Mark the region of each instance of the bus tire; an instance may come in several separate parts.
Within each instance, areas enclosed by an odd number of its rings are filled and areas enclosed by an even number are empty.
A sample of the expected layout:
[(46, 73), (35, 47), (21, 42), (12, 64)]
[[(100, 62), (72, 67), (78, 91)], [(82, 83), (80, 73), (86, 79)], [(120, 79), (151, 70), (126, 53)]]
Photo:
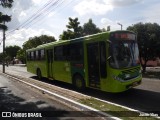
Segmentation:
[(40, 81), (42, 78), (41, 70), (39, 69), (37, 69), (37, 76)]
[(77, 74), (77, 76), (76, 74), (73, 78), (73, 83), (76, 88), (77, 89), (81, 91), (85, 89), (85, 84), (84, 80), (82, 76)]

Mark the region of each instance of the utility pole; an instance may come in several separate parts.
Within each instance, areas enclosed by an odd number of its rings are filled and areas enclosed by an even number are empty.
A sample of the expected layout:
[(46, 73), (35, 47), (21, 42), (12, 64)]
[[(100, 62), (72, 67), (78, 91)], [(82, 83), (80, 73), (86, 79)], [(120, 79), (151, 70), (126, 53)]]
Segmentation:
[[(5, 73), (5, 29), (3, 29), (3, 73)], [(4, 24), (5, 26), (5, 21)]]

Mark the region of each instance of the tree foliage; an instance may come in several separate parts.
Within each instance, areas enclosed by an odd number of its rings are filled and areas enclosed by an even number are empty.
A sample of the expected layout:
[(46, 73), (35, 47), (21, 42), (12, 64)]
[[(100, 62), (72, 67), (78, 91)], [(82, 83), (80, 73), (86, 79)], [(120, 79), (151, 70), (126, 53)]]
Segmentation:
[(0, 63), (4, 62), (3, 61), (3, 53), (0, 53)]
[(103, 30), (101, 30), (93, 23), (92, 19), (89, 19), (89, 21), (83, 25), (82, 32), (83, 35), (89, 35), (98, 33), (102, 31)]
[(14, 56), (15, 58), (17, 53), (21, 48), (19, 46), (13, 45), (15, 46), (8, 46), (5, 48), (5, 52), (4, 53), (0, 53), (0, 62), (3, 62), (3, 60), (7, 62), (8, 60), (8, 62), (13, 60), (14, 58)]
[(11, 20), (11, 16), (5, 15), (3, 15), (0, 11), (0, 29), (3, 30), (7, 30), (8, 28), (5, 24), (5, 22), (10, 22)]
[(39, 45), (40, 45), (56, 41), (56, 40), (53, 36), (41, 35), (42, 36), (37, 36), (29, 38), (30, 39), (23, 44), (23, 48), (18, 51), (17, 54), (16, 58), (17, 58), (23, 62), (21, 63), (25, 63), (26, 61), (26, 54), (25, 53), (27, 49), (29, 49), (37, 47)]
[(29, 38), (30, 39), (23, 44), (23, 49), (25, 50), (37, 47), (39, 45), (40, 45), (52, 42), (56, 41), (56, 39), (52, 36), (42, 35), (38, 37), (37, 36)]
[(1, 6), (6, 8), (8, 7), (9, 8), (13, 7), (12, 6), (13, 0), (0, 0), (0, 5), (3, 5)]
[(22, 63), (26, 63), (26, 57), (25, 50), (23, 49), (21, 49), (17, 51), (17, 53), (16, 58), (20, 60)]
[[(11, 20), (11, 16), (5, 15), (4, 16), (2, 12), (0, 12), (0, 29), (3, 30), (7, 30), (8, 29), (6, 25), (5, 26), (5, 22), (10, 22)], [(11, 8), (12, 6), (13, 0), (0, 0), (0, 5), (3, 7), (8, 8), (6, 7)]]
[(67, 29), (67, 31), (62, 31), (64, 32), (60, 35), (60, 39), (63, 40), (73, 39), (74, 38), (82, 36), (81, 35), (81, 33), (82, 29), (80, 25), (79, 27), (80, 22), (78, 22), (78, 18), (72, 19), (70, 16), (69, 19), (68, 25), (66, 25)]
[[(128, 27), (127, 30), (129, 30), (133, 31), (137, 33), (137, 38), (138, 42), (139, 50), (140, 53), (139, 53), (141, 65), (142, 65), (143, 71), (144, 73), (146, 70), (146, 65), (148, 60), (152, 60), (156, 58), (156, 57), (160, 57), (160, 33), (159, 35), (160, 31), (160, 26), (156, 23), (144, 23), (146, 24), (142, 23), (138, 23), (136, 24)], [(143, 62), (142, 63), (142, 58), (145, 61)]]
[(12, 59), (15, 57), (16, 57), (17, 53), (21, 48), (19, 46), (13, 45), (15, 46), (7, 46), (5, 49), (6, 57), (8, 57)]
[(69, 18), (69, 21), (67, 26), (66, 24), (67, 30), (68, 31), (62, 31), (64, 32), (60, 35), (59, 39), (60, 37), (60, 40), (65, 40), (72, 39), (87, 35), (95, 34), (101, 32), (106, 30), (104, 29), (102, 29), (102, 30), (97, 27), (93, 22), (92, 19), (89, 19), (89, 21), (83, 25), (83, 27), (80, 26), (80, 22), (78, 22), (78, 18), (72, 19), (73, 18)]

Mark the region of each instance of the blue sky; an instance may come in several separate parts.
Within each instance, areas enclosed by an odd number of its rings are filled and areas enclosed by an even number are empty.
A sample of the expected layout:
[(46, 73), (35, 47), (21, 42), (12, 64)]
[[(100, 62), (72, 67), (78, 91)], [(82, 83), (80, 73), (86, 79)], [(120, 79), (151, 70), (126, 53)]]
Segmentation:
[[(20, 26), (26, 21), (33, 15), (35, 16), (36, 11), (41, 9), (47, 3), (53, 3), (58, 0), (15, 0), (12, 8), (8, 9), (0, 8), (0, 12), (1, 11), (12, 16), (12, 22), (8, 23), (9, 31), (14, 30), (13, 32), (9, 33), (6, 38), (6, 46), (13, 45), (17, 45), (22, 46), (23, 43), (28, 40), (29, 37), (39, 36), (43, 34), (51, 35), (58, 39), (59, 35), (66, 29), (66, 25), (68, 22), (68, 18), (71, 17), (73, 18), (78, 17), (79, 21), (82, 25), (87, 22), (91, 18), (96, 25), (100, 28), (105, 28), (109, 25), (111, 26), (111, 30), (117, 30), (121, 27), (116, 23), (120, 22), (123, 26), (123, 29), (125, 29), (129, 26), (139, 22), (145, 22), (143, 23), (149, 22), (153, 23), (155, 22), (160, 24), (160, 0), (59, 0), (59, 4), (56, 6), (53, 5), (45, 16), (44, 15), (45, 11), (38, 15), (41, 17), (37, 19), (30, 24), (24, 27)], [(2, 50), (2, 43), (0, 46), (0, 53)]]

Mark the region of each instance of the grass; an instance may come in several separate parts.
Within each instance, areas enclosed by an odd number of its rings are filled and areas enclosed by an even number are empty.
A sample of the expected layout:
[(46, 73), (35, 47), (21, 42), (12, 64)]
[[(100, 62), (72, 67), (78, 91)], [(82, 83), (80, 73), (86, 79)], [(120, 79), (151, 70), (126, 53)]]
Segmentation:
[(129, 110), (121, 107), (106, 103), (107, 102), (103, 102), (93, 98), (89, 98), (91, 99), (81, 99), (79, 102), (86, 105), (96, 109), (104, 112), (113, 116), (118, 117), (124, 120), (136, 120), (134, 119), (139, 120), (156, 120), (156, 118), (150, 117), (140, 117), (140, 113), (132, 111)]

